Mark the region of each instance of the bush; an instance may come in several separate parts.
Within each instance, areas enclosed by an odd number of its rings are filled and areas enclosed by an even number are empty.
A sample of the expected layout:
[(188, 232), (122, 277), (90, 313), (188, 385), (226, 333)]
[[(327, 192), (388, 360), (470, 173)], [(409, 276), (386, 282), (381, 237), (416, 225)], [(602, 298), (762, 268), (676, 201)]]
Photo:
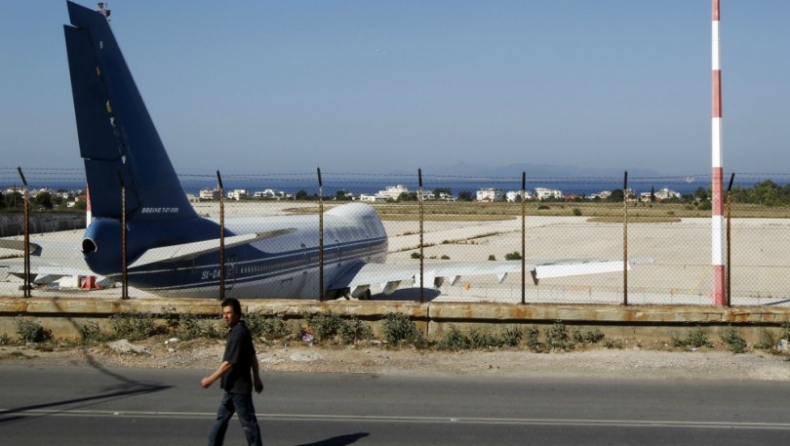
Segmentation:
[(739, 333), (736, 329), (732, 327), (728, 327), (725, 331), (721, 336), (722, 341), (728, 346), (729, 350), (736, 354), (740, 353), (744, 353), (747, 347), (746, 341), (741, 337)]
[(437, 343), (437, 348), (441, 350), (447, 350), (456, 351), (469, 348), (472, 344), (471, 340), (464, 335), (456, 326), (451, 324), (443, 336)]
[(578, 208), (573, 208), (573, 210), (572, 211), (574, 216), (580, 216), (582, 215), (582, 211)]
[(540, 352), (544, 350), (544, 346), (539, 340), (539, 334), (540, 332), (538, 328), (532, 325), (526, 332), (525, 342), (530, 349), (535, 352)]
[(545, 335), (545, 339), (546, 347), (551, 350), (572, 350), (575, 344), (572, 338), (568, 334), (565, 325), (558, 321), (551, 327), (546, 330)]
[(505, 259), (507, 260), (521, 260), (522, 258), (521, 254), (517, 251), (513, 251), (515, 252), (505, 254)]
[(492, 254), (488, 256), (488, 261), (496, 261), (496, 259), (495, 255)]
[(507, 346), (514, 347), (518, 346), (522, 338), (522, 333), (518, 326), (514, 326), (512, 327), (505, 327), (502, 331), (501, 338), (502, 336), (503, 345)]
[(126, 338), (130, 340), (137, 340), (144, 339), (157, 333), (153, 315), (149, 313), (145, 314), (134, 312), (121, 312), (110, 317), (110, 322), (113, 338), (117, 339)]
[(698, 327), (691, 330), (685, 339), (678, 337), (674, 332), (671, 336), (672, 346), (686, 349), (690, 348), (711, 347), (712, 345), (707, 339), (707, 335), (704, 329), (700, 327)]
[(97, 322), (89, 321), (84, 323), (76, 323), (76, 327), (80, 335), (80, 339), (83, 344), (88, 344), (92, 342), (99, 341), (102, 337), (101, 330)]
[(373, 338), (373, 333), (371, 328), (366, 324), (356, 317), (352, 317), (351, 319), (344, 321), (340, 329), (341, 338), (345, 344), (355, 344), (360, 341), (368, 340)]
[(395, 346), (404, 341), (411, 342), (418, 341), (422, 336), (418, 331), (415, 324), (407, 315), (400, 313), (388, 313), (385, 317), (383, 325), (385, 340), (390, 346)]
[(35, 321), (28, 319), (19, 317), (15, 319), (16, 332), (22, 341), (39, 343), (47, 341), (52, 338), (51, 330), (46, 329), (41, 325), (40, 321)]
[(307, 324), (312, 334), (320, 341), (329, 340), (339, 333), (342, 323), (342, 319), (337, 315), (330, 313), (318, 313), (308, 317)]
[(773, 333), (764, 327), (760, 332), (759, 338), (758, 342), (754, 346), (755, 348), (765, 350), (771, 350), (775, 348), (777, 342)]
[[(198, 317), (189, 313), (180, 314), (175, 332), (178, 337), (184, 340), (194, 339), (203, 337), (206, 338), (221, 338), (226, 332), (220, 328), (220, 322), (214, 318), (207, 319)], [(248, 323), (245, 317), (245, 325)]]

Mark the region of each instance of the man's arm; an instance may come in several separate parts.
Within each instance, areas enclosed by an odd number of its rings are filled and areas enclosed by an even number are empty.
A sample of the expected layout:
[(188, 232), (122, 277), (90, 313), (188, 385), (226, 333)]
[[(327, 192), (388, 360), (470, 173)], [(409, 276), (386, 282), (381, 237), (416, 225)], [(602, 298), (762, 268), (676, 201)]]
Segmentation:
[(232, 364), (228, 361), (224, 361), (218, 368), (215, 372), (208, 376), (204, 377), (201, 381), (201, 385), (203, 388), (207, 388), (213, 384), (216, 380), (220, 378), (232, 368)]
[(259, 374), (259, 364), (256, 353), (253, 350), (252, 357), (252, 363), (251, 361), (254, 383), (255, 390), (257, 393), (261, 393), (264, 387), (264, 386)]

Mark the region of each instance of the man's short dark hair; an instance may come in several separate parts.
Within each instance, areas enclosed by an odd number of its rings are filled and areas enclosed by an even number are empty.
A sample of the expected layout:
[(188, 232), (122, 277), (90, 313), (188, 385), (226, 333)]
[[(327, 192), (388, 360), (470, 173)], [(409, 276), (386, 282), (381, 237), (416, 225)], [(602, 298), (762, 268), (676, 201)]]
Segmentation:
[(242, 315), (242, 312), (240, 302), (235, 298), (226, 298), (226, 299), (222, 301), (221, 306), (223, 308), (229, 306), (233, 308), (234, 313), (240, 316)]

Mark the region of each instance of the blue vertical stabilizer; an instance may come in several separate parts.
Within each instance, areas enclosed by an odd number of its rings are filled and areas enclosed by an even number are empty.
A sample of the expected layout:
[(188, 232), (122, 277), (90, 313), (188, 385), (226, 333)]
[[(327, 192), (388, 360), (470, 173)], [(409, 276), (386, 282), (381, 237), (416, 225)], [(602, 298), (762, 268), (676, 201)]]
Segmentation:
[(105, 17), (97, 12), (68, 1), (68, 10), (72, 26), (65, 26), (65, 35), (81, 155), (84, 159), (93, 216), (100, 218), (121, 218), (121, 181), (126, 188), (126, 201), (127, 217), (130, 221), (163, 220), (173, 221), (197, 217), (186, 196)]

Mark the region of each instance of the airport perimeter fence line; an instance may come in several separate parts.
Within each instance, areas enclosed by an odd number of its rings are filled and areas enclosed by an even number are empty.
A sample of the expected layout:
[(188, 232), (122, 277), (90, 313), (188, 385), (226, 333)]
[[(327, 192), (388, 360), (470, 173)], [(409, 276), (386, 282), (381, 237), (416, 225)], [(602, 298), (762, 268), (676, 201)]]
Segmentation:
[[(325, 212), (346, 202), (361, 201), (371, 205), (381, 218), (389, 239), (387, 263), (417, 265), (422, 250), (427, 272), (434, 263), (507, 261), (520, 262), (522, 242), (527, 263), (548, 259), (623, 259), (626, 241), (628, 258), (643, 261), (632, 265), (625, 284), (622, 272), (544, 279), (535, 285), (528, 274), (524, 285), (525, 303), (622, 304), (627, 290), (628, 304), (712, 305), (710, 175), (663, 177), (630, 176), (625, 192), (622, 178), (546, 178), (526, 176), (525, 217), (522, 222), (521, 175), (480, 177), (424, 174), (421, 200), (416, 172), (412, 175), (338, 174), (323, 172), (322, 203)], [(729, 195), (730, 303), (734, 306), (790, 305), (790, 214), (790, 174), (738, 174)], [(242, 221), (263, 216), (313, 215), (318, 223), (319, 189), (315, 174), (271, 175), (223, 175), (225, 219)], [(81, 251), (82, 229), (45, 232), (32, 225), (30, 241), (53, 243), (60, 251), (45, 258), (32, 257), (31, 269), (38, 273), (33, 296), (49, 296), (60, 293), (120, 297), (121, 289), (113, 280), (98, 284), (104, 289), (85, 291), (87, 276), (47, 276), (52, 264), (83, 266)], [(511, 273), (502, 279), (495, 276), (461, 276), (455, 283), (444, 282), (436, 291), (426, 282), (425, 299), (441, 302), (522, 302), (521, 273)], [(47, 209), (49, 203), (61, 212), (80, 207), (77, 190), (84, 190), (84, 179), (79, 171), (25, 170), (31, 189), (31, 218), (42, 218), (55, 212)], [(181, 175), (182, 185), (198, 215), (214, 219), (220, 217), (215, 175)], [(4, 295), (20, 296), (21, 280), (13, 274), (22, 263), (18, 251), (0, 248), (0, 289)], [(20, 198), (12, 188), (20, 183), (0, 168), (3, 212), (11, 215)], [(419, 300), (419, 292), (407, 282), (390, 295), (381, 295), (379, 284), (371, 285), (374, 300)], [(233, 297), (233, 279), (240, 271), (232, 271), (226, 294)], [(147, 297), (151, 294), (130, 288), (130, 297)], [(0, 240), (22, 240), (21, 233)]]

